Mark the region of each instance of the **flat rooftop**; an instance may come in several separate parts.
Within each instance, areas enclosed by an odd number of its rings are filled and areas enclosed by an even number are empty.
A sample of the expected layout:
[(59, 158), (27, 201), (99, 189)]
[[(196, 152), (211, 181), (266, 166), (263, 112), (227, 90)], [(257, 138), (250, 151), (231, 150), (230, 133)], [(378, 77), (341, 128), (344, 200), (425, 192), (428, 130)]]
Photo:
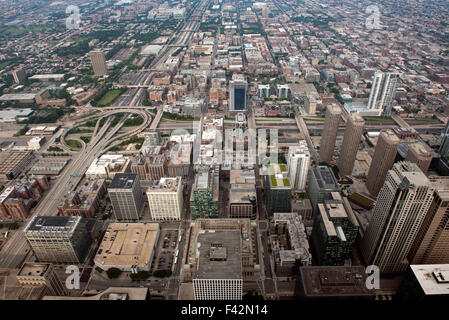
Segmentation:
[(151, 263), (150, 259), (159, 235), (159, 224), (155, 223), (111, 223), (108, 228), (97, 252), (95, 259), (95, 263), (104, 266), (131, 266), (144, 267)]
[(291, 188), (290, 182), (287, 175), (287, 166), (284, 164), (270, 164), (268, 168), (269, 179), (271, 187), (283, 188)]
[(181, 177), (169, 178), (164, 177), (162, 178), (161, 178), (158, 184), (153, 185), (148, 188), (147, 192), (152, 193), (176, 192), (177, 192), (179, 185), (181, 185)]
[(34, 216), (24, 230), (25, 233), (30, 232), (54, 232), (69, 233), (73, 232), (78, 224), (82, 218), (79, 216), (75, 216), (71, 217), (67, 216)]
[(339, 186), (334, 174), (330, 168), (326, 166), (317, 166), (312, 169), (312, 172), (317, 182), (320, 189), (337, 189), (340, 187)]
[(255, 175), (253, 170), (230, 170), (230, 187), (229, 197), (230, 203), (248, 203), (252, 199), (254, 202), (256, 199), (256, 192)]
[(71, 296), (44, 296), (41, 300), (146, 300), (148, 292), (148, 288), (122, 287), (110, 287), (102, 292), (92, 296), (75, 297)]
[(18, 167), (24, 161), (30, 157), (34, 155), (32, 151), (13, 151), (9, 153), (9, 154), (0, 164), (0, 173), (4, 174), (8, 174), (9, 173)]
[(412, 271), (420, 285), (422, 289), (426, 295), (449, 295), (449, 264), (429, 264), (427, 265), (409, 265)]
[(197, 173), (195, 180), (195, 185), (197, 190), (205, 190), (209, 189), (209, 176), (210, 172), (208, 171), (205, 171)]
[(0, 101), (19, 100), (32, 100), (35, 98), (36, 94), (34, 93), (12, 93), (8, 94), (4, 94), (1, 96), (0, 97)]
[(109, 189), (131, 189), (133, 185), (137, 178), (137, 174), (133, 173), (116, 173), (109, 186)]
[[(242, 279), (242, 274), (241, 238), (241, 234), (239, 230), (228, 230), (224, 231), (216, 230), (200, 230), (197, 241), (197, 263), (196, 267), (197, 269), (193, 277), (195, 279)], [(210, 259), (216, 259), (218, 254), (221, 258), (224, 254), (226, 256), (225, 260), (218, 261)], [(225, 248), (227, 252), (223, 252)]]
[(22, 286), (18, 281), (17, 277), (18, 269), (12, 269), (2, 268), (0, 271), (0, 300), (39, 300), (45, 292), (46, 290), (45, 286)]
[(27, 262), (22, 265), (22, 266), (17, 275), (20, 276), (42, 276), (49, 268), (51, 264), (49, 263), (37, 263)]
[(30, 108), (19, 108), (15, 109), (7, 108), (8, 109), (1, 110), (0, 113), (0, 120), (15, 119), (18, 117), (27, 117), (33, 114), (34, 110)]
[(64, 74), (36, 74), (29, 78), (30, 79), (39, 79), (37, 80), (46, 79), (60, 79), (64, 77)]
[(354, 266), (350, 267), (342, 266), (310, 266), (306, 267), (300, 267), (300, 274), (304, 292), (309, 297), (326, 297), (349, 296), (371, 296), (375, 294), (375, 290), (371, 290), (366, 287), (366, 277), (365, 268), (362, 266)]
[[(394, 164), (394, 168), (397, 168), (403, 177), (407, 178), (411, 185), (412, 184), (413, 184), (417, 186), (426, 186), (429, 184), (429, 180), (427, 177), (415, 163), (405, 161), (403, 162), (399, 162)], [(401, 179), (400, 176), (399, 179)]]

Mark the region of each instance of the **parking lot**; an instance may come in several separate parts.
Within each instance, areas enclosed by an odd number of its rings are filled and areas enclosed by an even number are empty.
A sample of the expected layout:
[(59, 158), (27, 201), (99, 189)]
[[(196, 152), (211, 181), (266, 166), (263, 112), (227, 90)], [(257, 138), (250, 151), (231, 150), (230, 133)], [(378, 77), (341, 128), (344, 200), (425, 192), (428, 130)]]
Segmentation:
[(175, 253), (177, 245), (179, 232), (177, 229), (162, 229), (157, 249), (155, 257), (153, 258), (152, 269), (153, 271), (158, 270), (171, 270), (174, 262), (175, 257)]

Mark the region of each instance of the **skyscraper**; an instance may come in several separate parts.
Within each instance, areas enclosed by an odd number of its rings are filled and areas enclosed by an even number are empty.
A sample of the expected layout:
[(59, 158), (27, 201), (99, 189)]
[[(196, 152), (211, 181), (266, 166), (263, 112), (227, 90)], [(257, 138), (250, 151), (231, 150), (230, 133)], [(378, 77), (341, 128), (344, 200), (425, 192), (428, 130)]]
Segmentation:
[(367, 176), (366, 186), (371, 195), (376, 196), (379, 192), (381, 188), (384, 183), (387, 172), (390, 170), (394, 162), (397, 152), (397, 148), (399, 144), (400, 140), (395, 133), (390, 129), (386, 129), (388, 130), (381, 131), (378, 140)]
[(196, 174), (194, 182), (191, 190), (190, 205), (191, 215), (193, 219), (202, 218), (213, 218), (218, 217), (219, 211), (219, 178), (215, 171), (211, 170), (202, 170)]
[(365, 122), (361, 116), (357, 114), (351, 114), (348, 118), (345, 132), (341, 149), (340, 156), (338, 162), (338, 167), (341, 175), (351, 175), (358, 150), (360, 139), (362, 135)]
[(449, 152), (449, 121), (448, 121), (443, 132), (442, 133), (442, 141), (438, 153), (443, 157), (447, 156)]
[(310, 169), (309, 178), (309, 182), (307, 188), (307, 190), (312, 206), (314, 212), (317, 212), (318, 208), (318, 204), (324, 202), (324, 200), (330, 200), (332, 192), (340, 192), (341, 190), (336, 178), (333, 172), (330, 167), (326, 166), (318, 166)]
[(88, 232), (85, 219), (80, 216), (66, 217), (68, 216), (34, 216), (24, 230), (25, 237), (37, 258), (40, 262), (49, 262), (65, 264), (80, 264), (82, 263), (91, 243), (91, 237)]
[(389, 170), (384, 184), (379, 194), (372, 216), (361, 243), (361, 251), (366, 264), (375, 265), (379, 267), (381, 273), (391, 273), (404, 272), (409, 264), (407, 257), (433, 199), (434, 188), (429, 180), (415, 164), (408, 162), (398, 162)]
[(61, 282), (56, 274), (55, 269), (51, 263), (47, 263), (25, 262), (22, 266), (17, 274), (17, 279), (21, 286), (26, 287), (46, 287), (46, 294), (50, 294), (56, 296), (63, 296), (68, 295), (64, 285)]
[(246, 102), (247, 82), (242, 74), (234, 74), (231, 81), (229, 83), (229, 111), (239, 111), (246, 110)]
[(304, 140), (298, 141), (298, 146), (291, 146), (289, 147), (287, 163), (288, 175), (292, 188), (296, 190), (304, 190), (306, 186), (307, 178), (308, 173), (310, 165), (310, 153), (307, 144)]
[(380, 71), (377, 71), (374, 76), (368, 102), (368, 109), (373, 110), (383, 110), (384, 115), (390, 115), (393, 103), (395, 96), (397, 84), (399, 77), (399, 73), (384, 73)]
[(430, 178), (432, 184), (435, 188), (433, 199), (428, 211), (420, 228), (410, 251), (408, 259), (413, 264), (449, 264), (449, 177)]
[(288, 178), (287, 168), (286, 168), (285, 164), (270, 164), (268, 167), (268, 173), (265, 177), (266, 206), (266, 210), (269, 217), (271, 217), (274, 212), (290, 212), (291, 208), (291, 197), (292, 187)]
[(340, 107), (334, 104), (327, 106), (324, 126), (320, 146), (320, 160), (329, 163), (331, 162), (334, 151), (335, 144), (341, 113), (342, 112)]
[(116, 173), (109, 186), (108, 191), (115, 216), (117, 220), (138, 220), (142, 212), (143, 202), (143, 195), (138, 175), (134, 173)]
[(355, 216), (347, 199), (341, 197), (340, 193), (336, 192), (331, 192), (332, 200), (326, 200), (318, 205), (319, 210), (315, 216), (312, 234), (312, 243), (314, 250), (314, 257), (319, 265), (334, 265), (332, 266), (344, 265), (345, 261), (351, 258), (353, 248), (358, 232), (359, 225)]
[(430, 152), (426, 150), (426, 149), (423, 145), (418, 143), (413, 143), (415, 144), (411, 144), (408, 150), (407, 156), (406, 156), (405, 160), (417, 164), (417, 166), (424, 172), (422, 173), (427, 173), (429, 167), (432, 160), (432, 156)]
[(189, 223), (190, 228), (186, 233), (186, 248), (184, 252), (180, 277), (182, 281), (193, 283), (194, 300), (238, 300), (242, 299), (244, 281), (259, 281), (261, 274), (261, 259), (260, 248), (257, 239), (259, 232), (257, 226), (248, 219), (230, 219), (198, 219)]
[(93, 70), (95, 75), (98, 76), (106, 75), (107, 74), (107, 70), (104, 53), (100, 50), (93, 50), (89, 52)]
[(159, 184), (149, 187), (146, 193), (148, 198), (151, 219), (156, 220), (180, 220), (182, 212), (183, 205), (182, 186), (181, 177), (176, 177), (174, 178), (161, 178)]

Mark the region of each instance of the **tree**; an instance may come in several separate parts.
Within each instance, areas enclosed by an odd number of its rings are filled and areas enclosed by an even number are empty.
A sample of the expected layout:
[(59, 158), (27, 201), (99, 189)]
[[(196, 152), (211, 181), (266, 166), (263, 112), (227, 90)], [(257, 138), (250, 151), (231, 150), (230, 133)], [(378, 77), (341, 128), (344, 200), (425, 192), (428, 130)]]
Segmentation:
[(121, 270), (117, 268), (113, 268), (115, 267), (108, 269), (107, 271), (107, 275), (109, 279), (113, 279), (117, 278), (121, 274)]
[(172, 273), (172, 271), (170, 270), (155, 270), (152, 275), (155, 277), (162, 278), (166, 277), (170, 277)]

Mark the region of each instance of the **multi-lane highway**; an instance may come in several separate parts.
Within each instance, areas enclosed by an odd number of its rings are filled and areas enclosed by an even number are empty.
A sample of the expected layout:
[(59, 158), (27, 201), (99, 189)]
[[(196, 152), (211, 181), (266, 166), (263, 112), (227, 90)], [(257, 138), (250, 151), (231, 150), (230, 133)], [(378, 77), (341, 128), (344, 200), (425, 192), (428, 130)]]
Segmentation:
[[(110, 128), (113, 113), (123, 112), (131, 112), (127, 109), (117, 109), (113, 111), (107, 111), (106, 115), (108, 118), (104, 125), (97, 130), (88, 144), (83, 144), (83, 148), (79, 152), (73, 156), (72, 160), (61, 174), (56, 182), (51, 188), (50, 192), (41, 200), (35, 209), (32, 216), (39, 215), (49, 216), (57, 214), (57, 206), (65, 194), (76, 188), (82, 179), (85, 172), (94, 159), (105, 152), (105, 147), (115, 141), (144, 130), (150, 123), (151, 117), (147, 112), (140, 110), (131, 111), (140, 115), (144, 118), (143, 124), (135, 129), (116, 136), (127, 117), (124, 117), (115, 127)], [(29, 253), (29, 248), (22, 232), (25, 225), (24, 223), (21, 229), (16, 232), (7, 242), (0, 252), (0, 267), (19, 267)], [(60, 136), (63, 138), (69, 128)]]
[[(141, 105), (146, 90), (152, 83), (153, 79), (158, 72), (165, 70), (165, 62), (180, 48), (189, 46), (193, 38), (193, 35), (199, 30), (201, 18), (208, 5), (211, 0), (203, 0), (193, 8), (192, 13), (176, 33), (171, 43), (164, 45), (158, 54), (147, 68), (140, 70), (145, 76), (139, 76), (135, 83), (128, 85), (129, 89), (118, 99), (117, 106), (123, 106), (127, 105), (132, 106), (137, 106)], [(149, 73), (145, 71), (150, 71)]]

